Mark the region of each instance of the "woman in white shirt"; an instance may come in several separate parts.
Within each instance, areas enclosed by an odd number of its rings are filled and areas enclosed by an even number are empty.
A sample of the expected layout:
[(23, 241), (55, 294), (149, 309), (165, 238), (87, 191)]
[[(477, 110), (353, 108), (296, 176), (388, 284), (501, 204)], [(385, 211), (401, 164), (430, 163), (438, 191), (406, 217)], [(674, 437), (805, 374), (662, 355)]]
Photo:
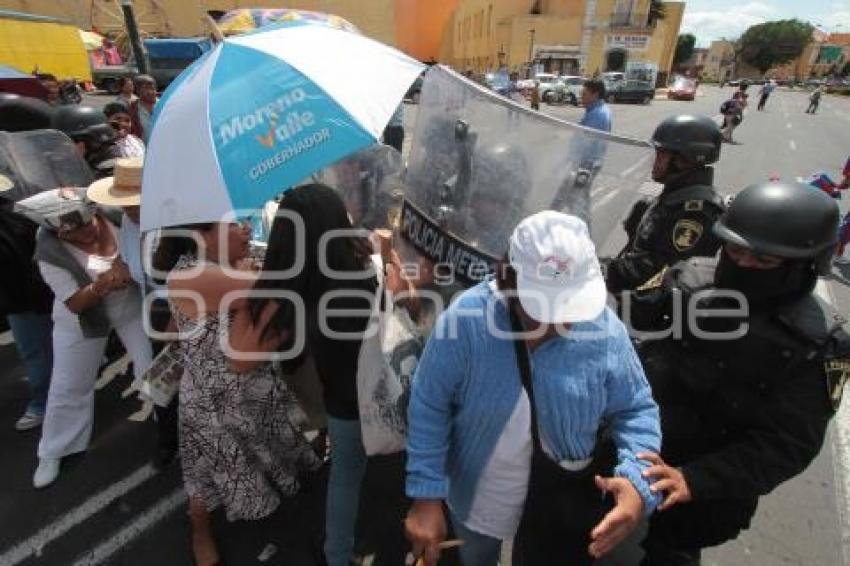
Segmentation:
[(109, 332), (115, 330), (132, 358), (135, 376), (139, 378), (151, 363), (151, 347), (142, 325), (141, 294), (119, 254), (116, 226), (85, 199), (85, 189), (56, 189), (19, 202), (16, 209), (39, 223), (43, 228), (38, 232), (35, 256), (44, 279), (55, 295), (53, 310), (53, 334), (54, 364), (41, 440), (38, 448), (39, 464), (32, 481), (37, 489), (47, 486), (58, 477), (61, 457), (88, 449), (92, 431), (95, 383)]

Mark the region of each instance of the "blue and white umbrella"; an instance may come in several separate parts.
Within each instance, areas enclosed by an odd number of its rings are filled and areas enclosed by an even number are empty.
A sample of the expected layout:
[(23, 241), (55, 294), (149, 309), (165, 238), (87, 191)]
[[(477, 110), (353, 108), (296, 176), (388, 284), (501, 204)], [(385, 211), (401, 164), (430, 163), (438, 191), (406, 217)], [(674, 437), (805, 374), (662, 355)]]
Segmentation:
[(377, 141), (409, 86), (422, 71), (423, 65), (397, 50), (358, 34), (321, 24), (300, 21), (264, 28), (249, 34), (226, 39), (179, 76), (159, 100), (144, 167), (141, 229), (221, 220), (237, 210), (258, 209), (266, 201), (324, 167)]

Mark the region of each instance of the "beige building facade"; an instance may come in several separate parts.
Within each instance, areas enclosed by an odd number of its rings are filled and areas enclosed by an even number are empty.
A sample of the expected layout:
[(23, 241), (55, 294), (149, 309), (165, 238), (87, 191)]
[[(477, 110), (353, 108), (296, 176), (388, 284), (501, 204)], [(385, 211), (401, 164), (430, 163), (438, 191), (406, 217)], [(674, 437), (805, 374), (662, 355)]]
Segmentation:
[[(208, 34), (208, 30), (204, 22), (204, 16), (209, 12), (222, 13), (235, 8), (261, 7), (268, 8), (294, 8), (334, 13), (352, 22), (366, 34), (386, 43), (395, 44), (397, 0), (371, 0), (359, 2), (339, 0), (265, 0), (261, 2), (238, 0), (134, 0), (133, 4), (138, 24), (142, 33), (149, 36), (188, 37)], [(92, 29), (101, 33), (124, 33), (124, 23), (119, 0), (0, 0), (0, 9), (4, 9), (51, 16), (67, 20), (84, 29)]]
[(650, 0), (461, 0), (444, 31), (440, 60), (460, 70), (471, 70), (478, 73), (504, 66), (513, 71), (525, 71), (532, 65), (547, 72), (590, 75), (600, 72), (624, 70), (627, 63), (640, 63), (656, 65), (661, 73), (669, 73), (684, 10), (684, 2), (664, 2), (666, 17), (655, 21), (650, 15)]

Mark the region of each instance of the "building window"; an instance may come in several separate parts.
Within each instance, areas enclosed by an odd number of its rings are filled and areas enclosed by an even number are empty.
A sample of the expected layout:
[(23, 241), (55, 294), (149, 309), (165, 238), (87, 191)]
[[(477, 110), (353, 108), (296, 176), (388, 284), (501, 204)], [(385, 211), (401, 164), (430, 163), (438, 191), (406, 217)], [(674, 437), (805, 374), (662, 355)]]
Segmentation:
[(487, 29), (487, 35), (489, 38), (491, 34), (492, 14), (493, 7), (492, 4), (488, 6), (487, 17), (487, 23), (486, 21)]

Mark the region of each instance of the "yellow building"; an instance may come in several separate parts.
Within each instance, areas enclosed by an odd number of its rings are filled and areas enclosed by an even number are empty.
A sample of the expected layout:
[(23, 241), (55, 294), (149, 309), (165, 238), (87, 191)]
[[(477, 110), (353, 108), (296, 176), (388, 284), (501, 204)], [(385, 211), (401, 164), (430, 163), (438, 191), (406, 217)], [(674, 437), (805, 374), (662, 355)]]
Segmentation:
[(711, 43), (703, 70), (703, 78), (710, 81), (730, 80), (734, 71), (735, 55), (735, 47), (733, 42), (725, 40), (716, 40)]
[[(203, 18), (207, 14), (218, 16), (232, 9), (253, 7), (305, 9), (336, 14), (352, 22), (365, 34), (380, 41), (394, 46), (421, 60), (437, 59), (443, 28), (459, 0), (132, 0), (138, 24), (143, 35), (157, 37), (191, 37), (209, 33)], [(119, 0), (0, 0), (0, 9), (10, 10), (59, 18), (87, 30), (93, 29), (104, 34), (119, 35), (124, 33), (124, 22)]]
[(531, 63), (544, 71), (564, 74), (573, 73), (589, 75), (599, 72), (625, 70), (627, 63), (643, 63), (656, 65), (660, 73), (667, 75), (670, 70), (684, 10), (684, 2), (664, 2), (665, 17), (657, 21), (650, 17), (650, 0), (461, 0), (444, 32), (440, 60), (460, 70), (486, 71), (504, 65), (513, 71), (526, 71)]

